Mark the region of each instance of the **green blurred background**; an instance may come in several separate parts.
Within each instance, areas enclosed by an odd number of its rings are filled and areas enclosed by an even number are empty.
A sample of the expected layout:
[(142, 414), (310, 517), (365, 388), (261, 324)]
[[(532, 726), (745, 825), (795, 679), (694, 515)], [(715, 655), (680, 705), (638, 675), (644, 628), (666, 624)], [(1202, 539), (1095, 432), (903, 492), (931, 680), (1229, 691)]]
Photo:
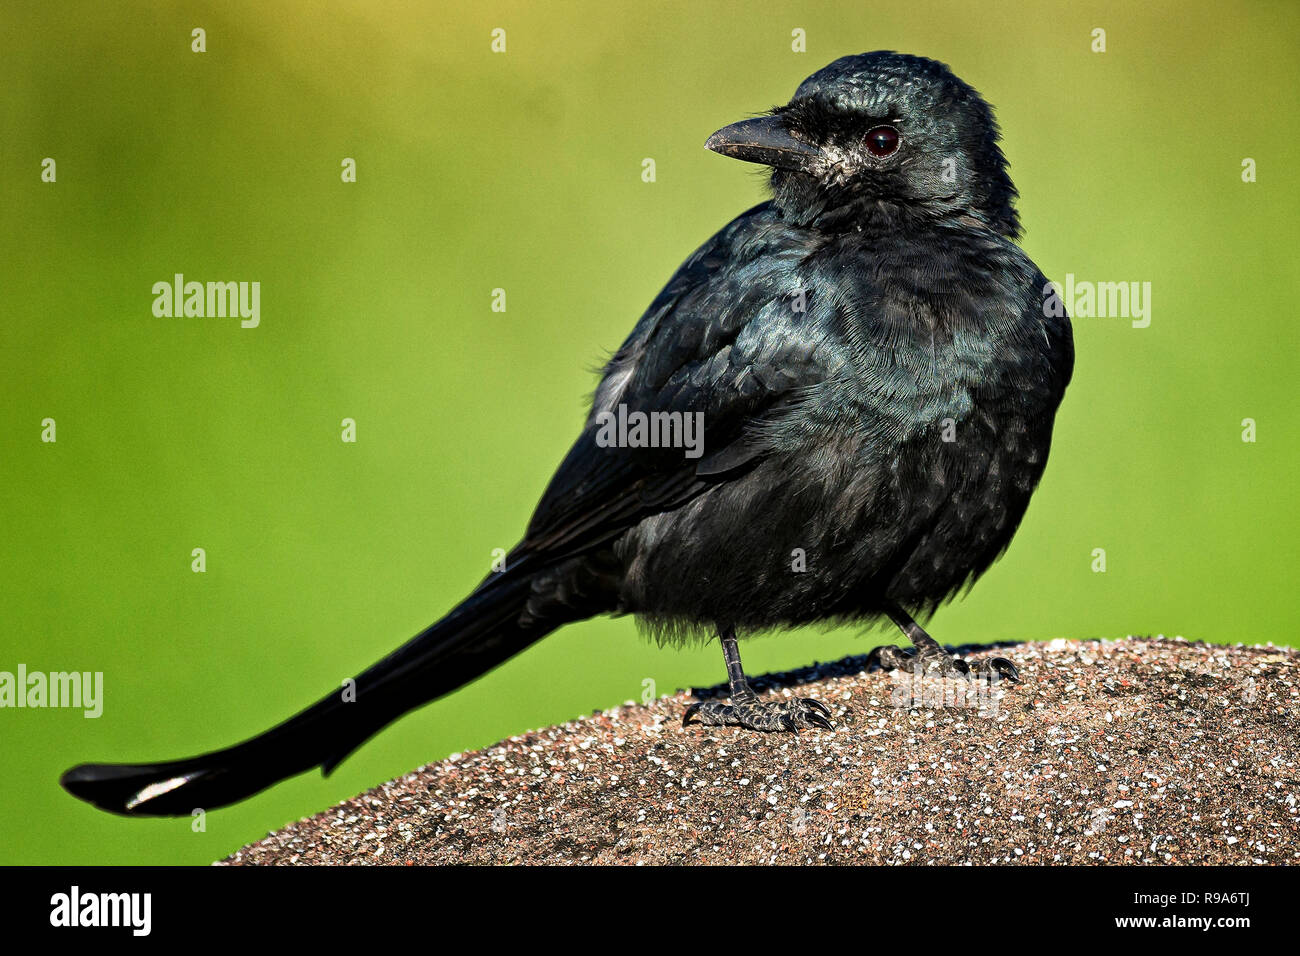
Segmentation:
[[(1295, 643), (1297, 376), (1300, 18), (1296, 3), (1105, 4), (827, 3), (324, 4), (296, 2), (4, 4), (0, 9), (0, 85), (3, 89), (0, 388), (1, 670), (103, 670), (106, 710), (97, 721), (70, 710), (0, 710), (0, 863), (210, 862), (277, 827), (433, 759), (640, 696), (646, 677), (663, 693), (724, 678), (717, 646), (664, 651), (638, 637), (632, 620), (598, 620), (566, 628), (483, 679), (388, 728), (326, 780), (311, 772), (208, 818), (201, 834), (186, 820), (121, 820), (88, 808), (57, 788), (58, 773), (78, 761), (172, 759), (246, 738), (314, 700), (442, 614), (486, 573), (492, 548), (511, 546), (581, 422), (594, 368), (618, 344), (675, 267), (710, 233), (763, 197), (760, 174), (701, 148), (712, 130), (787, 99), (802, 78), (842, 54), (886, 48), (941, 58), (997, 106), (1026, 229), (1025, 248), (1049, 277), (1153, 283), (1151, 327), (1113, 318), (1076, 320), (1077, 373), (1060, 414), (1049, 471), (1010, 552), (967, 597), (939, 613), (932, 631), (947, 643), (1160, 633), (1214, 641)], [(262, 326), (244, 331), (234, 319), (154, 318), (151, 285), (179, 271), (196, 280), (260, 280)], [(745, 654), (754, 673), (865, 651), (890, 634), (843, 630), (756, 641)], [(57, 444), (39, 441), (44, 417), (57, 419)], [(57, 159), (57, 183), (40, 182), (42, 158)], [(342, 158), (357, 159), (358, 182), (341, 183)], [(191, 573), (192, 548), (207, 549), (208, 572)], [(1258, 183), (1241, 182), (1242, 158), (1258, 161)], [(340, 442), (342, 418), (357, 420), (358, 442)], [(192, 28), (207, 30), (207, 53), (190, 52)], [(494, 27), (507, 29), (507, 53), (490, 52)], [(806, 29), (807, 53), (791, 52), (792, 29)], [(1106, 548), (1108, 571), (1092, 572), (1092, 549)], [(1240, 440), (1246, 417), (1258, 421), (1258, 442)], [(657, 182), (641, 181), (643, 158), (656, 159)], [(496, 287), (507, 289), (506, 313), (489, 308)], [(1107, 52), (1091, 52), (1095, 27), (1106, 29)]]

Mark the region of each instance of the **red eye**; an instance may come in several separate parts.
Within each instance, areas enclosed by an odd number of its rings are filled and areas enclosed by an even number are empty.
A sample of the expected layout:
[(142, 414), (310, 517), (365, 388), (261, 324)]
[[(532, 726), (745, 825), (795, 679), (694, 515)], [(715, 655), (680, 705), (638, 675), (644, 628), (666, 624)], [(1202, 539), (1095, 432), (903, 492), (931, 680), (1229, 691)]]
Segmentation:
[(873, 155), (879, 157), (887, 157), (896, 151), (900, 142), (899, 133), (891, 126), (880, 126), (872, 129), (866, 134), (866, 145), (869, 152)]

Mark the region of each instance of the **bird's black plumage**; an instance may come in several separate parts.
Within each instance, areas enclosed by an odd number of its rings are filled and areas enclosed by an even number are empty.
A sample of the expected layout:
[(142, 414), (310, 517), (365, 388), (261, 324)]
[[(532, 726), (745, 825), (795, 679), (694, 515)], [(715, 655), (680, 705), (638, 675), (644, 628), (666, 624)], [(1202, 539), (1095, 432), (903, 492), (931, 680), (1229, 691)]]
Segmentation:
[[(354, 703), (333, 695), (269, 732), (234, 748), (164, 765), (82, 765), (63, 775), (69, 791), (115, 813), (173, 814), (230, 803), (312, 765), (328, 769), (395, 717), (472, 679), (564, 623), (602, 613), (632, 613), (663, 639), (719, 634), (732, 686), (732, 702), (695, 705), (687, 717), (765, 730), (828, 725), (826, 708), (813, 701), (763, 703), (741, 673), (736, 639), (752, 632), (824, 621), (893, 618), (919, 648), (914, 660), (949, 674), (970, 670), (943, 653), (915, 622), (981, 574), (1008, 545), (1046, 464), (1054, 416), (1072, 372), (1073, 354), (1069, 320), (1045, 314), (1046, 279), (1018, 247), (1014, 195), (990, 109), (978, 94), (936, 61), (879, 51), (837, 60), (805, 81), (787, 106), (716, 132), (709, 148), (772, 167), (773, 200), (750, 209), (713, 236), (679, 268), (605, 368), (586, 426), (555, 474), (505, 572), (491, 575), (456, 610), (358, 677)], [(624, 412), (702, 414), (703, 448), (694, 458), (679, 448), (610, 446), (601, 440), (602, 414)], [(890, 648), (882, 663), (906, 661)], [(1001, 660), (993, 671), (1014, 674)]]

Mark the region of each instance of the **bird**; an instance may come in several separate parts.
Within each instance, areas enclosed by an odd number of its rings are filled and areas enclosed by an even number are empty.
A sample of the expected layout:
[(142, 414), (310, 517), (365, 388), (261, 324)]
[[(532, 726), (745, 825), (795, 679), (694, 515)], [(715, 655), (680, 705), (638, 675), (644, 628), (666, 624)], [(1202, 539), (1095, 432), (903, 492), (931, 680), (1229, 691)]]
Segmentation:
[(789, 102), (717, 130), (704, 145), (716, 153), (767, 168), (771, 197), (729, 222), (683, 262), (604, 366), (581, 432), (550, 480), (519, 542), (464, 600), (430, 626), (356, 677), (350, 692), (336, 691), (264, 733), (225, 749), (159, 764), (81, 764), (61, 775), (65, 790), (103, 810), (131, 816), (177, 815), (228, 805), (317, 766), (326, 773), (392, 720), (473, 680), (567, 623), (603, 614), (633, 615), (644, 632), (664, 645), (719, 641), (730, 694), (690, 704), (682, 725), (778, 733), (835, 732), (831, 709), (813, 698), (763, 699), (743, 673), (738, 642), (761, 632), (793, 632), (812, 624), (896, 625), (913, 646), (874, 649), (869, 666), (971, 680), (1020, 680), (1013, 662), (999, 656), (972, 663), (945, 650), (922, 626), (940, 606), (973, 584), (1008, 547), (1046, 466), (1055, 418), (1074, 368), (1072, 328), (1044, 275), (1021, 249), (1016, 197), (991, 107), (976, 90), (935, 59), (881, 50), (839, 58), (802, 81)]

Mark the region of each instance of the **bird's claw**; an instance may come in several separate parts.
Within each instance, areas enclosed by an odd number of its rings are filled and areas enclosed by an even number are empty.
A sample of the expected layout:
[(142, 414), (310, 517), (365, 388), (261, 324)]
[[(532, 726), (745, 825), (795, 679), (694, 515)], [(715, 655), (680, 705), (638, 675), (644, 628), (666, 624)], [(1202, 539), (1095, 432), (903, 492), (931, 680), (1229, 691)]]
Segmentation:
[(874, 648), (868, 657), (868, 667), (874, 666), (886, 670), (893, 669), (915, 671), (924, 676), (947, 678), (981, 679), (990, 681), (1005, 680), (1015, 683), (1022, 683), (1018, 670), (1010, 660), (1001, 657), (985, 658), (972, 662), (951, 655), (938, 648), (909, 653), (903, 649), (890, 644)]
[(829, 707), (820, 701), (813, 698), (799, 698), (804, 704), (821, 712), (824, 717), (828, 719), (832, 716), (832, 712)]
[(971, 668), (971, 675), (992, 680), (1007, 680), (1014, 683), (1022, 683), (1018, 670), (1010, 660), (1000, 657), (980, 659)]
[(826, 717), (819, 713), (813, 712), (805, 715), (805, 719), (810, 723), (819, 728), (829, 730), (834, 730), (832, 722)]
[(718, 700), (701, 701), (690, 704), (683, 716), (682, 725), (687, 726), (694, 717), (704, 726), (737, 726), (760, 731), (780, 731), (796, 733), (802, 728), (834, 729), (829, 708), (823, 703), (811, 698), (797, 698), (767, 702), (753, 698), (728, 703)]

